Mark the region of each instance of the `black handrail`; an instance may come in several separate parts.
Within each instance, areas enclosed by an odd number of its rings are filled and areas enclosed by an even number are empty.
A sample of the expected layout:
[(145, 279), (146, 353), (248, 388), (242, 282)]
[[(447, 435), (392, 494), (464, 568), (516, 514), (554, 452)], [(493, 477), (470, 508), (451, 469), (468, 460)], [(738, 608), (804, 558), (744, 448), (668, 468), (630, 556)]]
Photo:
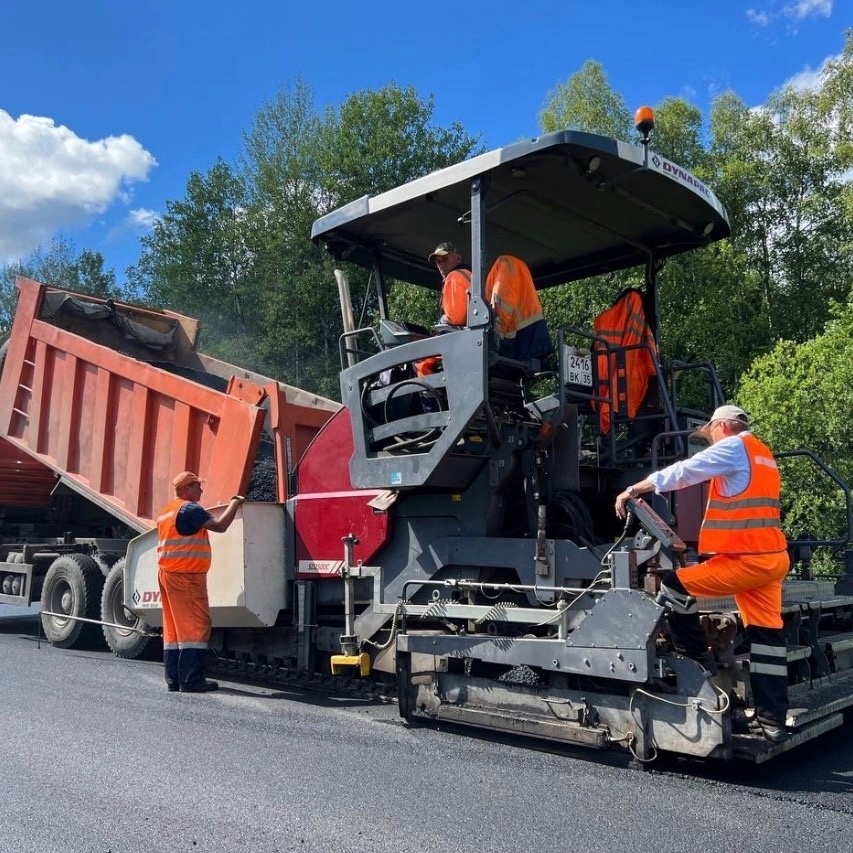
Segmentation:
[(845, 538), (820, 540), (811, 538), (807, 539), (788, 540), (793, 545), (803, 545), (837, 547), (849, 544), (853, 539), (853, 500), (849, 486), (839, 473), (830, 467), (813, 452), (807, 449), (800, 448), (786, 451), (774, 452), (776, 459), (803, 456), (808, 458), (829, 477), (833, 480), (845, 496), (847, 534)]

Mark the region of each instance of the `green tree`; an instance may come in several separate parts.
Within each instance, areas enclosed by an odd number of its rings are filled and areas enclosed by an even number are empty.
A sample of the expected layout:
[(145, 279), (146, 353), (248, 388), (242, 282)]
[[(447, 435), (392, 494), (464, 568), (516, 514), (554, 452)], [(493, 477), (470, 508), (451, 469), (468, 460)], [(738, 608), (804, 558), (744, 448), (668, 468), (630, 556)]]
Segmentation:
[[(758, 358), (742, 378), (737, 397), (739, 403), (752, 414), (756, 430), (777, 452), (807, 448), (842, 475), (849, 485), (853, 482), (853, 390), (853, 303), (836, 309), (823, 334), (801, 344), (788, 341), (779, 342), (770, 353)], [(788, 534), (797, 537), (809, 534), (822, 538), (837, 538), (845, 528), (845, 506), (842, 494), (816, 467), (800, 458), (782, 461), (784, 522)]]
[[(456, 124), (446, 129), (433, 124), (434, 100), (420, 98), (414, 89), (391, 84), (381, 89), (358, 92), (347, 98), (339, 108), (327, 108), (321, 116), (315, 112), (308, 87), (299, 82), (260, 112), (246, 139), (246, 172), (255, 177), (251, 217), (257, 225), (256, 268), (268, 288), (274, 281), (280, 292), (264, 302), (265, 317), (258, 336), (258, 345), (270, 360), (278, 354), (277, 373), (289, 377), (289, 382), (338, 396), (338, 341), (342, 328), (331, 259), (308, 239), (314, 218), (365, 194), (377, 194), (433, 170), (460, 161), (475, 152), (477, 143)], [(356, 315), (370, 322), (375, 305), (365, 271), (345, 265), (351, 284)], [(276, 188), (286, 186), (284, 194)]]
[(402, 87), (393, 83), (381, 89), (358, 92), (348, 97), (338, 109), (327, 108), (321, 130), (321, 145), (317, 155), (326, 202), (331, 209), (366, 194), (376, 194), (392, 189), (403, 182), (463, 160), (479, 152), (478, 141), (467, 134), (458, 122), (446, 128), (433, 125), (434, 97), (420, 98), (413, 87)]
[(843, 202), (849, 191), (848, 173), (853, 164), (849, 118), (853, 105), (853, 88), (843, 86), (853, 74), (853, 37), (850, 33), (841, 59), (825, 68), (818, 89), (802, 90), (789, 86), (773, 94), (762, 109), (752, 110), (730, 92), (718, 98), (712, 109), (711, 182), (727, 206), (732, 224), (732, 243), (759, 277), (761, 306), (767, 318), (771, 338), (804, 341), (821, 331), (828, 317), (832, 301), (848, 299), (852, 277), (850, 246), (853, 239), (853, 223)]
[(98, 252), (84, 249), (78, 256), (73, 241), (58, 235), (47, 249), (38, 249), (22, 260), (0, 267), (0, 340), (10, 332), (17, 295), (15, 280), (17, 276), (27, 277), (43, 283), (80, 292), (85, 292), (108, 298), (120, 298), (123, 294), (116, 286), (116, 278), (114, 270), (104, 268), (104, 257)]
[(708, 170), (708, 153), (703, 141), (704, 131), (702, 112), (683, 98), (668, 97), (655, 107), (655, 125), (651, 145), (654, 150), (670, 160), (692, 171), (700, 178), (706, 179)]
[[(331, 259), (310, 241), (311, 223), (320, 215), (363, 194), (379, 192), (474, 154), (478, 142), (456, 125), (443, 129), (433, 123), (434, 102), (396, 85), (352, 95), (339, 107), (317, 113), (310, 88), (299, 80), (259, 110), (244, 138), (244, 151), (235, 169), (220, 162), (205, 176), (192, 174), (185, 199), (167, 204), (167, 214), (144, 241), (141, 260), (129, 273), (133, 286), (148, 299), (206, 319), (205, 349), (219, 356), (327, 396), (338, 396), (338, 341), (342, 327)], [(371, 319), (372, 305), (363, 270), (350, 269), (357, 314)]]
[(220, 160), (204, 175), (193, 171), (188, 180), (185, 200), (167, 202), (165, 215), (156, 223), (151, 233), (142, 238), (142, 250), (138, 262), (128, 270), (128, 280), (135, 293), (149, 302), (200, 318), (204, 324), (204, 347), (224, 358), (242, 351), (252, 327), (252, 305), (254, 297), (246, 290), (246, 273), (252, 263), (252, 254), (244, 236), (245, 196), (242, 182), (229, 166)]
[(566, 129), (595, 133), (626, 140), (631, 138), (633, 127), (630, 114), (621, 95), (614, 91), (610, 85), (602, 65), (596, 61), (589, 59), (564, 83), (557, 84), (547, 97), (539, 116), (540, 127), (545, 133)]

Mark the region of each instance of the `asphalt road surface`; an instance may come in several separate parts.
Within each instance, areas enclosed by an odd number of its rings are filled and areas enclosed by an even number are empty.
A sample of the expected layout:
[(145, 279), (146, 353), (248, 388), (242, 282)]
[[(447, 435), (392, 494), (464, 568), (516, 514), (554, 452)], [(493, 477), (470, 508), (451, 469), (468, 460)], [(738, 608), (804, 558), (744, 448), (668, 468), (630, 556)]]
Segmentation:
[(473, 730), (405, 726), (393, 706), (224, 682), (220, 692), (196, 695), (167, 693), (158, 663), (122, 661), (104, 652), (63, 651), (35, 642), (36, 618), (0, 605), (0, 853), (181, 853), (188, 850), (269, 853), (276, 851), (463, 853), (557, 851), (624, 853), (658, 851), (728, 851), (766, 853), (853, 851), (853, 731), (847, 726), (763, 767), (675, 762), (644, 772), (629, 768), (625, 752), (547, 751), (510, 738), (484, 738)]

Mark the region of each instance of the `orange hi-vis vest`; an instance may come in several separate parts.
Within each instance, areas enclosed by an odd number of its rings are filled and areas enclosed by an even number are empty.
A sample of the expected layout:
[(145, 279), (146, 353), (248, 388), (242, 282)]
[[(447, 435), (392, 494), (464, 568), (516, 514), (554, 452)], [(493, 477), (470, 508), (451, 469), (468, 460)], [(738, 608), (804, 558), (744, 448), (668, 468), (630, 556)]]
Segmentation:
[(544, 318), (542, 306), (529, 268), (525, 262), (511, 255), (501, 255), (495, 261), (486, 279), (486, 300), (491, 304), (495, 318), (495, 330), (499, 339), (514, 338), (518, 331)]
[(467, 326), (467, 321), (470, 286), (473, 274), (468, 270), (463, 268), (456, 268), (448, 273), (444, 280), (441, 301), (442, 312), (447, 323), (456, 326)]
[(179, 534), (175, 523), (178, 511), (187, 501), (175, 499), (166, 505), (157, 519), (158, 535), (158, 559), (160, 570), (168, 572), (205, 574), (209, 569), (211, 562), (211, 550), (207, 528), (202, 528), (195, 534), (187, 536)]
[[(658, 357), (657, 345), (647, 320), (642, 296), (639, 290), (631, 288), (622, 293), (611, 306), (595, 318), (594, 329), (596, 337), (606, 342), (607, 348), (601, 340), (594, 341), (593, 348), (597, 353), (596, 364), (598, 385), (595, 394), (615, 403), (616, 412), (632, 417), (636, 415), (648, 390), (649, 378), (655, 375), (655, 364)], [(599, 409), (599, 424), (601, 433), (606, 434), (610, 431), (611, 415), (611, 402), (594, 401), (593, 405)], [(624, 369), (612, 348), (624, 348)]]
[(780, 477), (777, 464), (770, 449), (750, 432), (741, 436), (748, 456), (750, 468), (750, 480), (746, 490), (734, 496), (724, 496), (720, 490), (720, 480), (716, 477), (711, 479), (708, 502), (700, 533), (698, 546), (700, 553), (733, 554), (752, 554), (775, 553), (786, 550), (787, 545), (780, 521)]

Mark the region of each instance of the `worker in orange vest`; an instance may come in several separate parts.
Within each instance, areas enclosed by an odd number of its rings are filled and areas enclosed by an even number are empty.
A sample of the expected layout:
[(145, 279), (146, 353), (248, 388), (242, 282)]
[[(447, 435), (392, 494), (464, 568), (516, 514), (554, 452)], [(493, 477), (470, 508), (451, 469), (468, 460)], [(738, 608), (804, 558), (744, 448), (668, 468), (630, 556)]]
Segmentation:
[(541, 303), (529, 268), (525, 262), (511, 255), (501, 255), (496, 260), (487, 277), (485, 295), (493, 310), (495, 330), (498, 341), (498, 352), (508, 358), (520, 360), (542, 358), (553, 352), (553, 346), (544, 317)]
[[(460, 253), (453, 243), (445, 241), (440, 243), (428, 257), (429, 262), (435, 264), (443, 280), (441, 299), (441, 315), (439, 323), (462, 327), (466, 326), (471, 280), (471, 272)], [(436, 373), (440, 362), (440, 356), (431, 356), (418, 361), (415, 365), (416, 374), (422, 376)]]
[(663, 574), (658, 602), (669, 607), (668, 619), (676, 650), (716, 671), (699, 618), (696, 597), (734, 596), (750, 646), (750, 680), (755, 708), (754, 718), (741, 721), (774, 742), (787, 738), (785, 726), (788, 707), (787, 688), (787, 650), (781, 613), (783, 581), (791, 565), (780, 521), (780, 476), (772, 451), (749, 430), (748, 415), (738, 406), (724, 405), (716, 409), (708, 422), (698, 432), (712, 445), (685, 460), (674, 463), (622, 491), (616, 498), (616, 514), (626, 518), (628, 500), (646, 492), (664, 493), (710, 480), (708, 503), (700, 531), (698, 547), (704, 561)]
[(242, 495), (232, 497), (226, 509), (215, 517), (198, 503), (203, 491), (200, 478), (192, 471), (183, 471), (173, 479), (176, 497), (165, 506), (157, 519), (158, 537), (158, 579), (163, 617), (164, 668), (168, 690), (195, 693), (218, 689), (218, 682), (205, 680), (205, 666), (211, 629), (207, 587), (207, 576), (211, 563), (211, 548), (207, 531), (222, 532), (227, 530), (245, 499)]

